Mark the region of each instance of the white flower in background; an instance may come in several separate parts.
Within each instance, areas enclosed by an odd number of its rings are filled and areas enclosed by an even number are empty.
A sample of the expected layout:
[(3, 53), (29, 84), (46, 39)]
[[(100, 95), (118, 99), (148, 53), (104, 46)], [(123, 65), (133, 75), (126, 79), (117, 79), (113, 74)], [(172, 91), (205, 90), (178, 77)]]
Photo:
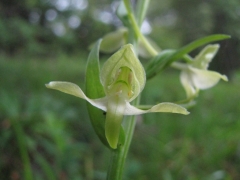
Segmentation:
[(198, 91), (201, 90), (207, 89), (212, 87), (218, 83), (220, 79), (223, 79), (224, 81), (228, 81), (228, 79), (225, 75), (221, 75), (221, 74), (214, 71), (207, 70), (209, 65), (209, 64), (217, 52), (219, 48), (219, 44), (215, 44), (213, 45), (209, 45), (204, 48), (192, 61), (182, 68), (182, 71), (180, 75), (180, 79), (183, 86), (186, 92), (188, 98), (191, 98), (197, 95)]

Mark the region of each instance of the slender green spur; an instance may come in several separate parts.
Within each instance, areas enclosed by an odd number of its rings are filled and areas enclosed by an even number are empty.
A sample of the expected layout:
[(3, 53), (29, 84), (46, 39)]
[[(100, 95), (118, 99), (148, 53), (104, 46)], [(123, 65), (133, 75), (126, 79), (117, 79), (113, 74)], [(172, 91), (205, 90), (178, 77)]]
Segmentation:
[(86, 96), (79, 86), (75, 84), (69, 82), (53, 81), (45, 85), (48, 88), (58, 90), (65, 93), (87, 100), (91, 104), (96, 107), (106, 112), (105, 131), (105, 135), (108, 142), (111, 148), (116, 149), (118, 145), (119, 136), (121, 125), (122, 120), (124, 115), (136, 115), (153, 112), (166, 112), (184, 114), (189, 114), (189, 112), (184, 108), (178, 105), (171, 103), (161, 103), (154, 106), (147, 110), (143, 110), (133, 106), (129, 103), (132, 101), (140, 94), (143, 89), (145, 85), (146, 79), (145, 71), (142, 65), (136, 56), (134, 50), (133, 46), (131, 44), (127, 44), (109, 58), (104, 64), (101, 70), (100, 75), (100, 80), (105, 92), (105, 97), (100, 97), (96, 99), (91, 99)]

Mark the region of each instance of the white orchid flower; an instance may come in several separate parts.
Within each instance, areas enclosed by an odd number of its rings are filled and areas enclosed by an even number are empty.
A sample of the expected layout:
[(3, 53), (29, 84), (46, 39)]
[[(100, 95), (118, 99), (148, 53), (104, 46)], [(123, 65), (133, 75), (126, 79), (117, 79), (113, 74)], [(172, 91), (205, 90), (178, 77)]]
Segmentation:
[(173, 66), (178, 65), (180, 65), (182, 71), (180, 75), (180, 79), (183, 86), (186, 92), (187, 98), (191, 98), (197, 95), (199, 90), (202, 90), (207, 89), (212, 87), (218, 83), (220, 79), (223, 79), (224, 81), (228, 81), (228, 79), (225, 75), (221, 75), (221, 74), (214, 71), (207, 70), (210, 62), (216, 54), (219, 48), (219, 44), (215, 44), (213, 45), (209, 45), (204, 48), (193, 60), (186, 65), (178, 64), (173, 62)]
[(145, 85), (145, 71), (142, 65), (134, 53), (133, 46), (129, 44), (127, 44), (114, 54), (106, 61), (101, 70), (100, 76), (101, 82), (104, 88), (106, 96), (98, 99), (91, 99), (86, 96), (83, 92), (80, 87), (75, 84), (68, 82), (63, 82), (53, 81), (46, 85), (46, 87), (64, 92), (65, 93), (73, 95), (86, 100), (94, 106), (106, 112), (105, 133), (106, 138), (109, 144), (113, 149), (117, 148), (119, 133), (123, 116), (126, 115), (136, 115), (153, 112), (165, 112), (185, 114), (185, 115), (190, 113), (184, 108), (178, 105), (171, 103), (161, 103), (154, 106), (147, 110), (138, 109), (138, 108), (131, 105), (130, 102), (134, 100), (141, 92)]

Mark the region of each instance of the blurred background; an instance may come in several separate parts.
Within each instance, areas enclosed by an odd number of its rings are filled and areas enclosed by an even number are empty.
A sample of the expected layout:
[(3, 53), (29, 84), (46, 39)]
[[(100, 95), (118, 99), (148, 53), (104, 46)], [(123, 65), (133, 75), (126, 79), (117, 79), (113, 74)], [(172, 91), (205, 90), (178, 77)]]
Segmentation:
[[(0, 180), (56, 179), (65, 180), (104, 180), (110, 156), (109, 150), (101, 145), (91, 126), (87, 112), (85, 101), (59, 92), (46, 89), (44, 85), (50, 81), (57, 80), (74, 82), (84, 88), (84, 75), (89, 45), (107, 33), (120, 27), (121, 23), (114, 13), (119, 1), (107, 0), (0, 0)], [(157, 179), (170, 180), (182, 179), (191, 180), (201, 179), (205, 180), (236, 180), (240, 179), (240, 74), (240, 0), (151, 0), (147, 16), (142, 27), (142, 32), (153, 39), (163, 49), (171, 49), (178, 48), (194, 40), (208, 35), (221, 33), (231, 35), (232, 39), (221, 42), (221, 49), (209, 68), (229, 76), (229, 82), (221, 82), (210, 90), (202, 91), (197, 99), (197, 105), (190, 110), (191, 114), (187, 116), (168, 114), (151, 114), (138, 116), (138, 121), (126, 164), (123, 180), (153, 180)], [(147, 104), (154, 104), (165, 101), (177, 101), (186, 97), (179, 81), (179, 72), (168, 70), (148, 82), (143, 92), (142, 103)], [(106, 59), (109, 55), (101, 54), (102, 59)]]

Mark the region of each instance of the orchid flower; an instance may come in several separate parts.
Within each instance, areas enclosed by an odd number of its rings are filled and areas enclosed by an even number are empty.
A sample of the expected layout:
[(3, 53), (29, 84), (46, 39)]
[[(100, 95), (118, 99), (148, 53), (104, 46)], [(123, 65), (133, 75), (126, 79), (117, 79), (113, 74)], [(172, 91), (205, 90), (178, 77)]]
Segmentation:
[(113, 149), (117, 148), (121, 124), (124, 115), (136, 115), (153, 112), (168, 112), (173, 113), (186, 114), (190, 113), (186, 109), (178, 105), (171, 103), (161, 103), (154, 106), (147, 110), (138, 109), (138, 108), (131, 105), (130, 102), (134, 100), (141, 92), (144, 88), (146, 79), (145, 75), (145, 71), (142, 65), (136, 56), (134, 52), (133, 46), (131, 44), (127, 44), (114, 54), (106, 61), (101, 70), (100, 75), (100, 79), (105, 91), (106, 96), (96, 99), (91, 99), (86, 96), (79, 86), (75, 84), (69, 82), (53, 81), (46, 85), (46, 87), (64, 92), (65, 93), (76, 96), (80, 98), (84, 99), (94, 106), (106, 112), (105, 131), (105, 135), (107, 140), (109, 144)]
[(224, 81), (228, 81), (228, 79), (225, 75), (221, 75), (221, 74), (214, 71), (213, 71), (208, 70), (208, 68), (209, 64), (217, 52), (219, 48), (219, 44), (215, 44), (213, 45), (209, 45), (204, 48), (194, 59), (185, 65), (174, 63), (173, 62), (173, 66), (180, 65), (182, 71), (180, 75), (181, 84), (182, 84), (186, 92), (187, 98), (191, 98), (195, 97), (198, 93), (199, 90), (202, 90), (207, 89), (212, 87), (218, 83), (220, 79), (223, 79)]

